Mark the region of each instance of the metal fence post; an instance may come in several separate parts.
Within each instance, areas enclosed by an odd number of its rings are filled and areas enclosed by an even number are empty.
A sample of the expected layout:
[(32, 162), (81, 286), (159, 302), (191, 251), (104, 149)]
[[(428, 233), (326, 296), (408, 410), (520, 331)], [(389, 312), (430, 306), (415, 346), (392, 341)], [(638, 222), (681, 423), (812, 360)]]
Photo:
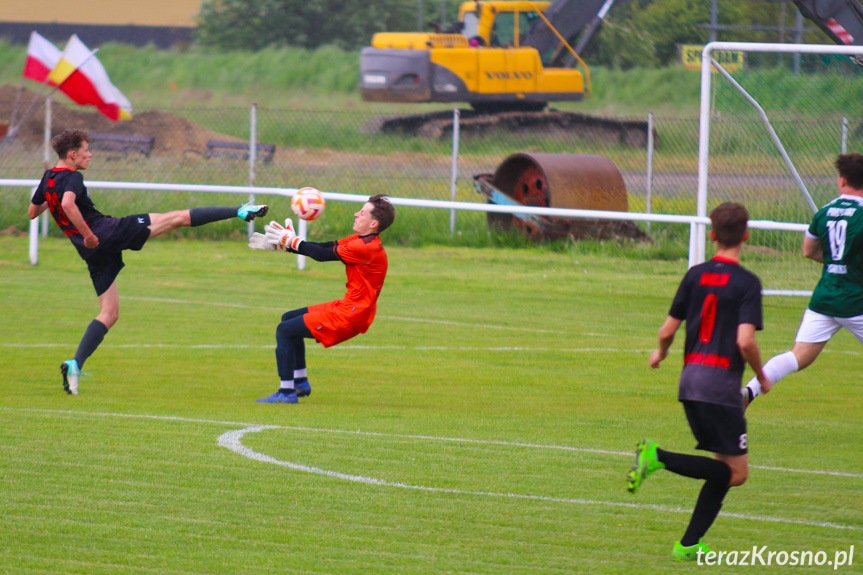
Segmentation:
[[(451, 200), (456, 202), (457, 196), (458, 158), (459, 154), (460, 124), (460, 110), (456, 107), (453, 111), (453, 137), (452, 160), (451, 183)], [(456, 216), (456, 209), (450, 211), (450, 230), (451, 234), (455, 234)]]
[[(647, 154), (646, 177), (646, 213), (652, 213), (651, 207), (652, 197), (653, 158), (654, 150), (654, 115), (651, 111), (648, 115), (647, 136)], [(646, 227), (649, 233), (651, 227), (651, 223), (649, 220)]]
[(847, 148), (848, 122), (848, 118), (843, 115), (842, 120), (841, 137), (840, 146), (841, 154), (846, 154)]
[(37, 219), (31, 219), (29, 226), (29, 260), (31, 265), (34, 266), (38, 264), (38, 245), (39, 241), (38, 228), (39, 224)]
[[(298, 217), (298, 224), (297, 235), (303, 238), (307, 237), (308, 222)], [(298, 254), (297, 257), (297, 264), (298, 270), (303, 271), (305, 268), (306, 260), (306, 256)]]
[[(250, 127), (249, 150), (249, 186), (254, 187), (256, 175), (255, 172), (256, 157), (257, 123), (257, 103), (252, 103), (250, 111)], [(255, 231), (254, 219), (248, 223), (248, 236), (251, 237)], [(249, 198), (249, 202), (254, 203), (255, 199), (255, 195), (251, 192)]]
[[(45, 110), (44, 133), (43, 151), (44, 169), (46, 170), (51, 167), (51, 138), (53, 119), (52, 99), (50, 95), (45, 98)], [(48, 238), (49, 230), (49, 212), (47, 211), (42, 214), (41, 218), (35, 221), (41, 220), (41, 235)], [(34, 260), (33, 265), (37, 264)]]

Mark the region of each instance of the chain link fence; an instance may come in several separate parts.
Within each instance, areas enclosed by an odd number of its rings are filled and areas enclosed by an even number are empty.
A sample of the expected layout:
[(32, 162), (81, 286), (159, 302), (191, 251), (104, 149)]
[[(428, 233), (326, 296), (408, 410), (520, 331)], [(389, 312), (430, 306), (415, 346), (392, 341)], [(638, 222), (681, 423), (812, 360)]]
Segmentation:
[[(452, 110), (429, 114), (419, 126), (375, 112), (234, 108), (157, 109), (138, 112), (132, 120), (115, 124), (93, 111), (53, 103), (48, 114), (44, 100), (27, 91), (19, 98), (16, 90), (0, 90), (0, 119), (33, 108), (13, 138), (0, 141), (0, 172), (6, 178), (39, 178), (45, 166), (57, 159), (44, 151), (46, 117), (53, 135), (65, 129), (84, 129), (94, 135), (94, 158), (86, 174), (86, 180), (297, 187), (313, 186), (325, 191), (366, 195), (385, 193), (399, 197), (483, 202), (487, 199), (474, 190), (474, 175), (493, 172), (513, 152), (604, 155), (620, 170), (626, 185), (629, 211), (674, 214), (695, 214), (699, 119), (695, 118), (652, 117), (653, 149), (648, 148), (648, 118), (609, 118), (598, 124), (587, 119), (555, 118), (554, 112), (541, 114), (546, 120), (512, 126), (501, 121), (490, 122), (465, 114), (459, 121), (458, 154), (454, 155)], [(449, 210), (400, 207), (395, 225), (388, 231), (389, 241), (414, 245), (433, 242), (488, 245), (490, 234), (484, 213), (458, 212), (453, 230)], [(215, 204), (236, 205), (237, 196), (159, 192), (97, 191), (93, 198), (100, 211), (118, 216)], [(350, 233), (355, 205), (331, 202), (324, 217), (309, 226), (310, 239), (329, 239)], [(0, 189), (0, 229), (26, 230), (29, 193), (19, 189)], [(178, 230), (174, 234), (192, 237), (242, 237), (247, 229), (233, 221), (199, 228)], [(663, 241), (679, 239), (684, 247), (689, 233), (685, 225), (640, 223), (639, 227)], [(729, 199), (758, 187), (758, 175), (736, 174), (734, 162), (727, 162)], [(271, 204), (274, 217), (292, 216), (287, 198), (257, 198)], [(254, 130), (257, 162), (250, 168), (247, 149)], [(830, 176), (832, 168), (827, 163), (823, 173)], [(771, 217), (767, 212), (756, 215), (763, 220)]]

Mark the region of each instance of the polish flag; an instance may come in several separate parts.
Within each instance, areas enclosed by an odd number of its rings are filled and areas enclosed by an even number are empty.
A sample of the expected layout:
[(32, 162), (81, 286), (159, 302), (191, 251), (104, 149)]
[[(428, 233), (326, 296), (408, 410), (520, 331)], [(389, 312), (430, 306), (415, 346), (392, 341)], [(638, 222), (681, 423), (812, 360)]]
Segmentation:
[(103, 114), (112, 120), (128, 119), (132, 117), (132, 106), (130, 102), (110, 80), (104, 67), (96, 56), (96, 50), (92, 51), (74, 34), (67, 44), (59, 61), (48, 76), (48, 82), (56, 86), (71, 99), (79, 105), (93, 105)]
[(60, 60), (62, 55), (62, 51), (34, 30), (29, 41), (26, 60), (23, 72), (23, 77), (44, 84), (50, 72), (56, 67)]

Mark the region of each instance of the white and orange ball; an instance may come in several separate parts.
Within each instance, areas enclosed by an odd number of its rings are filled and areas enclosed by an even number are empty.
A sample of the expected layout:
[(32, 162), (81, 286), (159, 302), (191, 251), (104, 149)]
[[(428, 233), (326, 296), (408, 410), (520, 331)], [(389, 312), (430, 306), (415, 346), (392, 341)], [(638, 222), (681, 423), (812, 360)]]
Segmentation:
[(291, 208), (295, 215), (301, 219), (309, 221), (314, 220), (320, 216), (324, 211), (325, 207), (325, 201), (320, 191), (312, 187), (305, 187), (298, 190), (291, 198)]

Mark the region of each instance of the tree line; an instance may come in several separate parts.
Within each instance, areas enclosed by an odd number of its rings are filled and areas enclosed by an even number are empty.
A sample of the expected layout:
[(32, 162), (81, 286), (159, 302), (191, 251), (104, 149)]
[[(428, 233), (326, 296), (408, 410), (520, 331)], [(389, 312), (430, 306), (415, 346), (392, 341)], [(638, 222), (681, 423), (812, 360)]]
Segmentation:
[[(457, 19), (460, 0), (377, 0), (373, 2), (353, 0), (205, 0), (202, 4), (196, 31), (197, 40), (203, 45), (223, 49), (257, 50), (271, 46), (295, 46), (311, 50), (330, 44), (348, 52), (369, 46), (373, 33), (385, 31), (430, 31), (445, 18), (444, 26)], [(678, 44), (704, 44), (709, 40), (710, 3), (706, 0), (618, 0), (582, 55), (590, 64), (623, 69), (638, 67), (663, 67), (676, 61)], [(718, 4), (719, 23), (735, 28), (719, 32), (718, 39), (724, 41), (779, 42), (778, 30), (750, 30), (741, 27), (786, 27), (784, 42), (790, 41), (796, 10), (793, 4), (771, 1), (721, 0)], [(829, 42), (820, 31), (813, 31), (810, 24), (807, 42)]]

